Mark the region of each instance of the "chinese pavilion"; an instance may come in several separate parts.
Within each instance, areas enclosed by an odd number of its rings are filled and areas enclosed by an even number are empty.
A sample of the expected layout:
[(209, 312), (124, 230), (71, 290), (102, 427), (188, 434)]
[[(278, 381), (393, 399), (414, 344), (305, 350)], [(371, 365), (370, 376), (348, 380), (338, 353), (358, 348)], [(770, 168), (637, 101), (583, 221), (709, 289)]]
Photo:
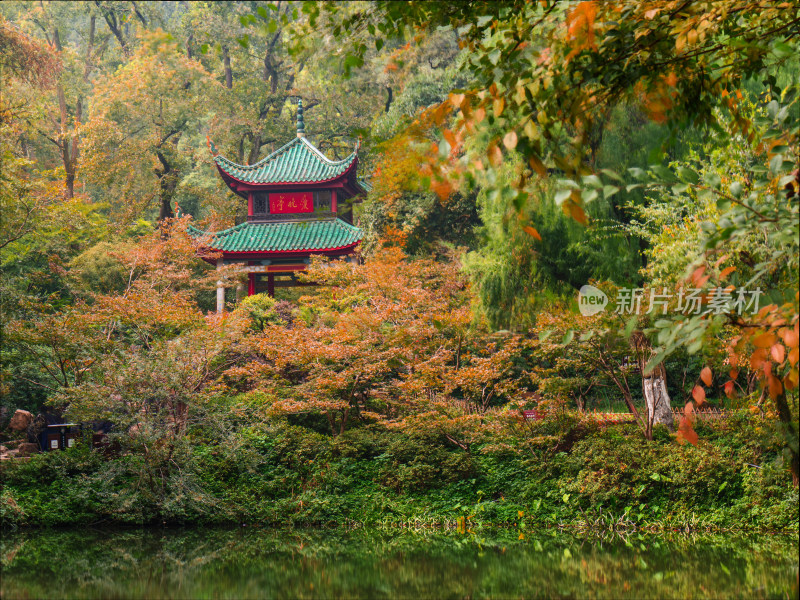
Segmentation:
[[(247, 200), (247, 221), (231, 228), (215, 232), (205, 232), (190, 226), (188, 234), (203, 241), (203, 254), (213, 253), (222, 256), (216, 261), (217, 266), (240, 263), (248, 275), (248, 296), (265, 291), (272, 297), (276, 288), (297, 285), (296, 272), (305, 270), (313, 253), (337, 258), (352, 255), (362, 238), (362, 230), (352, 224), (352, 203), (367, 191), (368, 185), (356, 177), (359, 143), (349, 156), (340, 161), (331, 161), (305, 137), (302, 100), (298, 100), (297, 115), (297, 137), (253, 165), (240, 165), (220, 156), (210, 138), (207, 143), (221, 177), (233, 192)], [(217, 312), (224, 310), (224, 283), (219, 281), (217, 291)]]

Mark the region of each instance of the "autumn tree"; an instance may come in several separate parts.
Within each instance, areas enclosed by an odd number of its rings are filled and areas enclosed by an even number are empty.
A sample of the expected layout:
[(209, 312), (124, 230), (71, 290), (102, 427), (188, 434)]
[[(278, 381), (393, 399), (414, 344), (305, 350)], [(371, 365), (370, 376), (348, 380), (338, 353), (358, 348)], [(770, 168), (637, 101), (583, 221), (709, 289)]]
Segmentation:
[(102, 186), (106, 194), (115, 196), (128, 206), (118, 208), (130, 219), (156, 202), (159, 220), (173, 216), (173, 201), (177, 188), (192, 166), (194, 144), (201, 146), (197, 133), (203, 106), (217, 90), (200, 63), (185, 56), (172, 36), (163, 32), (144, 33), (140, 45), (127, 63), (120, 67), (115, 74), (95, 88), (90, 119), (86, 126), (86, 150), (82, 164), (87, 173), (87, 180), (94, 186)]

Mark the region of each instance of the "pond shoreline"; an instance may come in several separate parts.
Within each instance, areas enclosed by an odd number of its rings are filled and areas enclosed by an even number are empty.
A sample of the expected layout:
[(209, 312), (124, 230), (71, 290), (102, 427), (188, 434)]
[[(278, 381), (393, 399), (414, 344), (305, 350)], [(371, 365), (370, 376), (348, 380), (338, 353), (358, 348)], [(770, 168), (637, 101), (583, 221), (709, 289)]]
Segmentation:
[(436, 597), (594, 597), (598, 598), (729, 597), (795, 597), (797, 593), (798, 539), (787, 535), (658, 534), (584, 535), (555, 530), (529, 532), (521, 540), (515, 529), (473, 531), (403, 531), (333, 528), (260, 529), (253, 527), (223, 527), (74, 528), (26, 529), (1, 537), (0, 552), (4, 576), (0, 584), (0, 594), (8, 600), (35, 597), (84, 598), (309, 598), (332, 597), (365, 598), (426, 598), (435, 590)]

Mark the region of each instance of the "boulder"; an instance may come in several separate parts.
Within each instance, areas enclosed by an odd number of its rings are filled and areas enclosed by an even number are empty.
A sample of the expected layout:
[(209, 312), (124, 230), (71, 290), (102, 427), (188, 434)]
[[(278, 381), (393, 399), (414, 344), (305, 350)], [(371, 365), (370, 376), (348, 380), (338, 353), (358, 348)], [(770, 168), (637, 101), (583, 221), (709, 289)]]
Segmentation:
[(18, 456), (22, 457), (25, 456), (30, 456), (39, 452), (39, 448), (38, 444), (28, 443), (30, 442), (25, 442), (20, 444), (18, 448)]
[(34, 418), (33, 414), (28, 411), (17, 409), (11, 419), (8, 426), (10, 430), (22, 432), (27, 430)]
[(4, 445), (0, 445), (0, 454), (6, 453), (8, 450), (8, 448)]

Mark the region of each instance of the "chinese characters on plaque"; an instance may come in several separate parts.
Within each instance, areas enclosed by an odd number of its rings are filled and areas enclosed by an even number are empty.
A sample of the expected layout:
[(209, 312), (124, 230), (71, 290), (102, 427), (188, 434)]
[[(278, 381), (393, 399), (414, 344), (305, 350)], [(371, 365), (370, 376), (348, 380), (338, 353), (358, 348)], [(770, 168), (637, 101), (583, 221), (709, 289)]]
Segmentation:
[(269, 193), (270, 213), (273, 214), (310, 213), (314, 211), (313, 198), (313, 192), (293, 192), (289, 193)]

